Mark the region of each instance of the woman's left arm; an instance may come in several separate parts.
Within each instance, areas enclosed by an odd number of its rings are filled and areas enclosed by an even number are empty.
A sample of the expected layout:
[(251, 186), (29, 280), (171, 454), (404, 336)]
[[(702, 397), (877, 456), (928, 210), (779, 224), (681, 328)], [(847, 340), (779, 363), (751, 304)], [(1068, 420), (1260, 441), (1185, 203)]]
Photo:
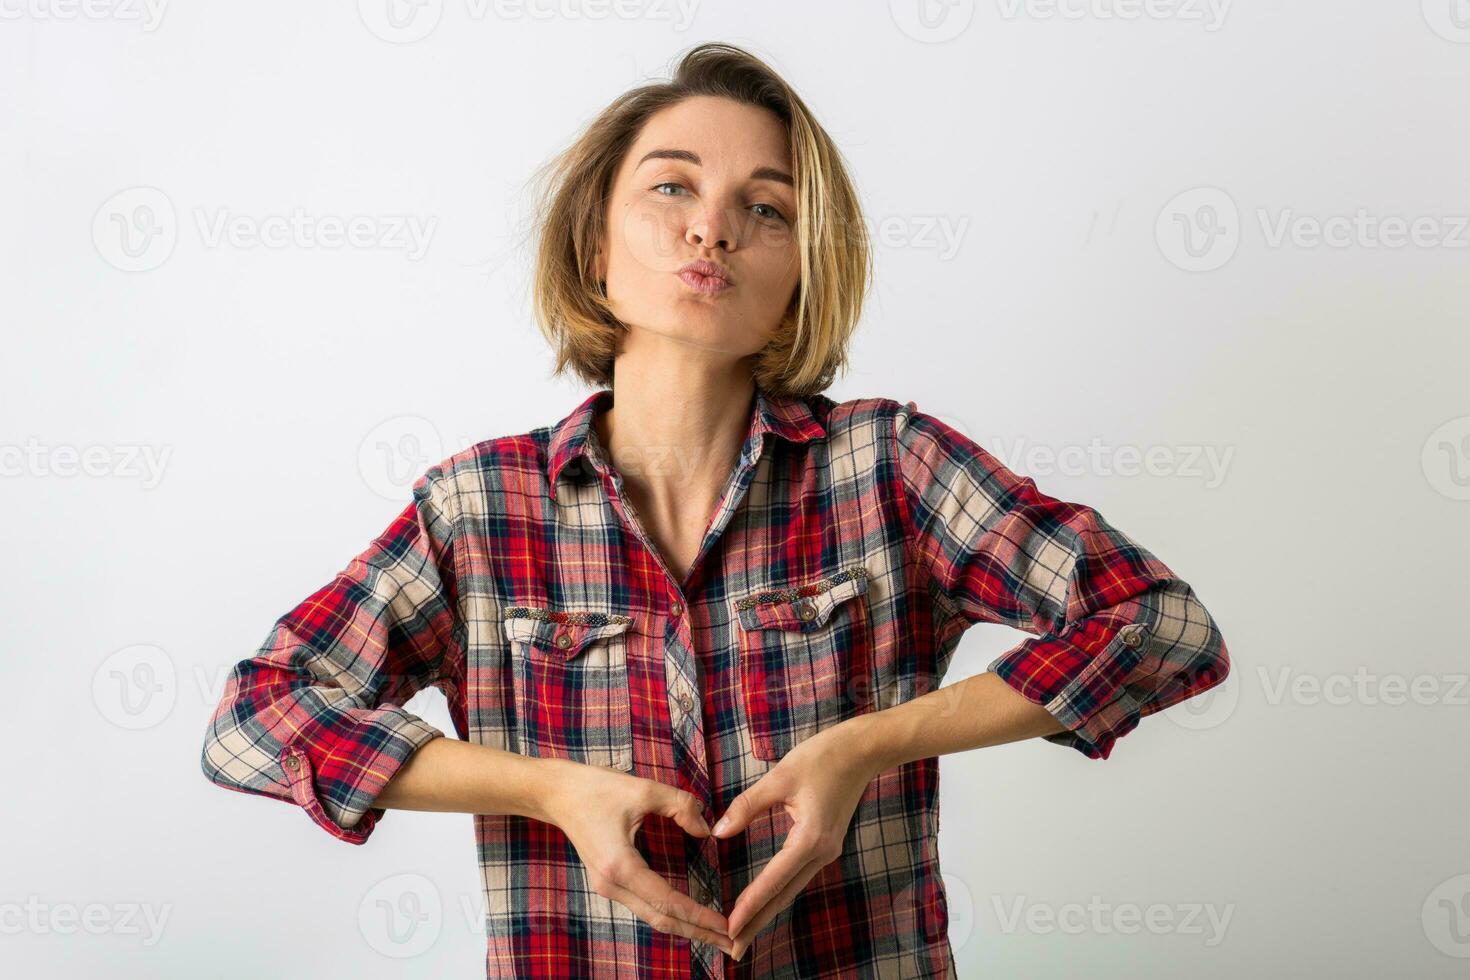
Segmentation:
[(1096, 509), (1048, 496), (957, 430), (908, 404), (894, 411), (891, 461), (909, 554), (934, 600), (935, 635), (947, 641), (976, 622), (1000, 623), (1032, 634), (996, 661), (991, 670), (889, 708), (853, 717), (800, 743), (756, 783), (735, 799), (713, 832), (722, 838), (743, 829), (756, 814), (780, 803), (793, 818), (793, 828), (779, 852), (739, 897), (727, 920), (738, 953), (839, 851), (856, 806), (871, 780), (890, 767), (918, 759), (1039, 736), (1103, 760), (1140, 719), (1217, 686), (1230, 672), (1229, 654), (1214, 620), (1190, 587), (1152, 553), (1107, 522)]
[[(937, 633), (951, 634), (978, 622), (999, 623), (1032, 634), (998, 659), (991, 669), (1011, 689), (1055, 718), (1060, 728), (1043, 736), (1095, 759), (1107, 759), (1117, 742), (1144, 718), (1222, 683), (1231, 668), (1228, 651), (1216, 622), (1189, 585), (1146, 548), (1109, 523), (1095, 508), (1047, 496), (1030, 477), (1018, 476), (970, 438), (909, 403), (894, 412), (894, 461), (909, 550), (919, 572), (932, 580)], [(971, 718), (976, 745), (1010, 741), (980, 718)], [(998, 689), (981, 675), (967, 699)], [(1024, 723), (1016, 737), (1029, 737)]]

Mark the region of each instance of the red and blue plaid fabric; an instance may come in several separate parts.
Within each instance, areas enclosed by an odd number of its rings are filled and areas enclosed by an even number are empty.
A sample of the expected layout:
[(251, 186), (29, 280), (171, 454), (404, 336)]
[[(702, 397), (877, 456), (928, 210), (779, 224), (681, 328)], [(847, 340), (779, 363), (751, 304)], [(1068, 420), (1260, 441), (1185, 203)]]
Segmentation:
[[(795, 745), (825, 727), (935, 691), (965, 628), (998, 622), (1030, 634), (992, 666), (1000, 677), (1067, 727), (1045, 739), (1101, 759), (1143, 718), (1220, 683), (1230, 666), (1220, 630), (1187, 583), (1089, 507), (1050, 498), (954, 428), (895, 399), (785, 398), (757, 389), (745, 440), (685, 582), (670, 572), (635, 515), (590, 421), (613, 397), (599, 389), (557, 424), (481, 442), (427, 469), (397, 518), (330, 582), (279, 619), (256, 654), (236, 665), (205, 738), (202, 767), (215, 784), (297, 803), (333, 837), (362, 844), (385, 813), (373, 801), (413, 751), (443, 733), (400, 707), (427, 685), (442, 688), (459, 738), (537, 757), (571, 759), (660, 781), (694, 793), (712, 820)], [(558, 827), (515, 815), (473, 817), (483, 883), (488, 977), (580, 978), (777, 977), (951, 977), (954, 971), (937, 849), (938, 759), (929, 757), (884, 771), (870, 784), (850, 824), (843, 850), (759, 936), (738, 964), (713, 947), (657, 931), (588, 887), (584, 867)], [(731, 840), (689, 838), (668, 818), (649, 816), (635, 841), (651, 868), (698, 900), (724, 912), (783, 842), (791, 821), (778, 807)]]

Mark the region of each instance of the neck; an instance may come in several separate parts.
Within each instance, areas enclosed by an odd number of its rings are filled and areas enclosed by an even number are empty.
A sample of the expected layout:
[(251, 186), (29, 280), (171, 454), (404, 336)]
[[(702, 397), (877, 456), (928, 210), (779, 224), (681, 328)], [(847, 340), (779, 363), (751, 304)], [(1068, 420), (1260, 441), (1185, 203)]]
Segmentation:
[(674, 502), (682, 492), (722, 486), (740, 453), (749, 425), (755, 389), (746, 361), (701, 367), (686, 356), (665, 364), (629, 362), (626, 353), (615, 362), (612, 406), (594, 416), (593, 425), (608, 459), (624, 479), (657, 500)]

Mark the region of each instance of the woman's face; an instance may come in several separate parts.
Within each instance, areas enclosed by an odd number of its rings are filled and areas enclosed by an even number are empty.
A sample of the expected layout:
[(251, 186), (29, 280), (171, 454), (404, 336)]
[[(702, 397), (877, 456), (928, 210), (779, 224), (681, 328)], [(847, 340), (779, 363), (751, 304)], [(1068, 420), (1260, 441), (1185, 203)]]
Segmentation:
[[(761, 350), (788, 307), (800, 276), (795, 234), (796, 204), (786, 132), (778, 119), (768, 111), (718, 97), (694, 97), (652, 115), (617, 170), (607, 205), (606, 231), (596, 263), (615, 314), (635, 334), (642, 331), (712, 352), (745, 356)], [(725, 280), (680, 271), (700, 259), (723, 269)]]

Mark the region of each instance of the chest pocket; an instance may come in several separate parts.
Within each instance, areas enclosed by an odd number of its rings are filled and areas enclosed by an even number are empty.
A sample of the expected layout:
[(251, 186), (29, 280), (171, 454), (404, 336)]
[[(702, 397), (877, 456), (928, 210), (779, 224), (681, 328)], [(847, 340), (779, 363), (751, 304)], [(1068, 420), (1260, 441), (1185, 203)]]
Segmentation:
[(867, 569), (855, 564), (787, 586), (749, 593), (734, 600), (739, 628), (741, 688), (756, 758), (776, 762), (797, 744), (822, 729), (873, 709), (873, 656), (867, 605)]
[(516, 732), (521, 754), (542, 758), (559, 758), (626, 771), (632, 770), (631, 713), (627, 653), (630, 616), (599, 611), (520, 606), (507, 609), (501, 622), (510, 647), (516, 714)]

